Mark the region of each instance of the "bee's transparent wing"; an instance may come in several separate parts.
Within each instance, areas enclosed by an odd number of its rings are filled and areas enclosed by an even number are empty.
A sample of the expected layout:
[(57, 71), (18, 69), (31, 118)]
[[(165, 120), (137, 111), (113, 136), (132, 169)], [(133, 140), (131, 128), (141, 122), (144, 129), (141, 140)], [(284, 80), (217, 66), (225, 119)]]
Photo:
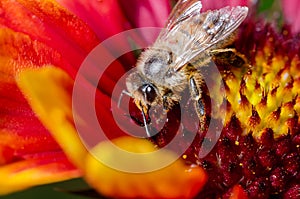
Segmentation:
[(235, 7), (225, 7), (218, 10), (208, 11), (201, 13), (200, 12), (202, 6), (200, 1), (193, 1), (183, 0), (178, 2), (170, 16), (167, 24), (156, 41), (156, 44), (162, 44), (156, 46), (168, 47), (176, 55), (177, 59), (173, 61), (172, 65), (170, 67), (177, 71), (199, 54), (221, 41), (227, 38), (242, 22), (246, 17), (248, 12), (248, 8), (239, 6)]
[(177, 24), (181, 22), (190, 17), (200, 14), (200, 11), (202, 7), (201, 1), (197, 0), (179, 0), (174, 7), (170, 15), (169, 16), (167, 21), (168, 21), (165, 27), (167, 29), (171, 29)]

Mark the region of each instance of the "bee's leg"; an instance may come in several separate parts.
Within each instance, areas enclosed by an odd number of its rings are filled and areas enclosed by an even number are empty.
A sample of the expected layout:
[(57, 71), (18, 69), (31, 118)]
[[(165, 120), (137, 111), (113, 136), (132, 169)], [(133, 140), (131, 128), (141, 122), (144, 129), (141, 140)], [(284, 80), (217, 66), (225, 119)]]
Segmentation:
[(164, 110), (168, 110), (169, 105), (168, 102), (168, 97), (169, 96), (165, 95), (163, 97), (163, 108)]
[(201, 88), (200, 88), (203, 83), (203, 80), (201, 74), (197, 73), (194, 73), (189, 79), (189, 85), (191, 96), (194, 101), (194, 105), (198, 116), (200, 121), (200, 129), (203, 130), (204, 130), (205, 125), (206, 121), (206, 112), (205, 103), (202, 97), (202, 92)]
[(170, 110), (173, 104), (171, 97), (172, 96), (172, 92), (167, 92), (163, 95), (162, 99), (163, 99), (162, 101), (163, 109), (166, 111)]
[(147, 137), (150, 138), (151, 136), (151, 134), (148, 128), (147, 120), (146, 119), (146, 115), (143, 109), (140, 111), (142, 111), (143, 121), (146, 133)]
[(230, 52), (237, 53), (236, 49), (234, 48), (225, 48), (221, 49), (215, 49), (210, 51), (211, 55), (214, 55), (220, 53)]
[(211, 50), (210, 53), (214, 62), (218, 65), (234, 66), (235, 67), (239, 68), (243, 66), (248, 65), (248, 60), (244, 54), (237, 52), (238, 51), (234, 48), (227, 48), (223, 49), (219, 49)]

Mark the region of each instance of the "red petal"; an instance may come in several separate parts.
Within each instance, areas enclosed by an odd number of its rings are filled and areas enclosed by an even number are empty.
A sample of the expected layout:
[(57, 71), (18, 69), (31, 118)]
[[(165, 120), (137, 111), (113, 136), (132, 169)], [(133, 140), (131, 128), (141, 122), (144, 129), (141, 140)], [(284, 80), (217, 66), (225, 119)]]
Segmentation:
[(16, 33), (7, 29), (0, 29), (0, 50), (1, 54), (0, 61), (1, 65), (0, 72), (0, 102), (3, 106), (0, 106), (0, 145), (4, 150), (11, 149), (14, 157), (6, 158), (1, 163), (7, 163), (22, 158), (24, 154), (47, 151), (59, 150), (59, 147), (48, 132), (43, 126), (32, 111), (27, 102), (16, 85), (15, 80), (15, 75), (20, 69), (28, 67), (38, 67), (33, 64), (44, 64), (51, 60), (55, 61), (59, 60), (57, 53), (39, 42), (30, 40), (27, 36), (20, 33)]
[[(102, 41), (114, 35), (122, 32), (126, 30), (131, 28), (130, 24), (124, 16), (119, 4), (116, 0), (91, 1), (77, 0), (78, 1), (59, 0), (57, 1), (67, 8), (73, 13), (78, 16), (88, 24), (100, 39)], [(119, 43), (109, 49), (112, 53), (117, 50), (130, 47), (129, 38), (125, 37), (119, 36), (120, 38)], [(136, 61), (132, 54), (125, 55), (125, 63), (131, 65)]]
[[(162, 0), (158, 1), (146, 0), (141, 1), (139, 0), (119, 0), (119, 1), (126, 16), (129, 20), (132, 26), (136, 28), (145, 27), (164, 27), (165, 24), (171, 9), (170, 1), (168, 0)], [(144, 33), (143, 38), (145, 38), (149, 44), (153, 43), (156, 38), (157, 37), (159, 32), (156, 34), (150, 35), (144, 35), (147, 33)]]
[(144, 1), (136, 0), (119, 0), (119, 1), (126, 16), (130, 21), (134, 28), (135, 27), (163, 27), (165, 24), (171, 9), (170, 1), (166, 0), (161, 0), (158, 2), (154, 2), (150, 0), (142, 0)]
[(1, 24), (10, 28), (18, 32), (22, 32), (28, 34), (32, 40), (37, 40), (57, 50), (62, 56), (67, 65), (60, 64), (60, 66), (66, 69), (70, 74), (74, 75), (77, 69), (78, 68), (88, 52), (99, 43), (98, 39), (91, 29), (81, 20), (63, 8), (54, 1), (50, 0), (42, 1), (29, 1), (21, 0), (17, 1), (5, 0), (0, 3), (0, 8), (2, 11), (2, 17), (0, 21)]
[(82, 19), (88, 24), (99, 37), (102, 41), (103, 40), (113, 35), (123, 31), (130, 27), (127, 21), (124, 17), (122, 12), (116, 0), (91, 1), (80, 0), (74, 1), (62, 0), (58, 0), (59, 4), (60, 3)]
[[(18, 91), (12, 90), (8, 91), (15, 93), (7, 98), (3, 98), (3, 96), (0, 96), (0, 103), (5, 105), (0, 107), (0, 144), (1, 148), (13, 150), (13, 157), (6, 158), (5, 157), (6, 161), (2, 163), (6, 163), (17, 160), (21, 158), (26, 154), (35, 153), (46, 151), (52, 151), (61, 150), (57, 144), (49, 133), (35, 116), (30, 108), (27, 103)], [(4, 93), (1, 90), (0, 93)], [(13, 86), (16, 89), (15, 85)]]
[[(78, 170), (74, 168), (63, 153), (54, 139), (40, 122), (35, 115), (17, 86), (16, 87), (15, 76), (22, 68), (35, 68), (51, 62), (56, 63), (63, 64), (62, 58), (59, 53), (48, 46), (36, 40), (33, 40), (27, 35), (2, 27), (0, 30), (0, 61), (1, 65), (0, 72), (0, 102), (3, 106), (0, 106), (0, 173), (0, 193), (6, 193), (22, 189), (30, 186), (68, 179), (79, 176)], [(1, 7), (8, 1), (2, 1)], [(19, 23), (20, 27), (25, 24)], [(1, 24), (5, 18), (2, 18)], [(17, 14), (16, 18), (20, 17)]]

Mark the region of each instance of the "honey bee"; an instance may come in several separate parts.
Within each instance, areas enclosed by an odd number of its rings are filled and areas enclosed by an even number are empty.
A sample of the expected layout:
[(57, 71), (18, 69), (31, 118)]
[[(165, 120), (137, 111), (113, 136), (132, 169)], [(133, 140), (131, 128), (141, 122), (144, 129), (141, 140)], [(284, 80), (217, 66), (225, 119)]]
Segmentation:
[(146, 115), (150, 107), (160, 105), (166, 110), (170, 110), (174, 104), (181, 100), (183, 90), (189, 88), (190, 96), (193, 100), (196, 111), (200, 121), (200, 125), (203, 125), (205, 121), (205, 105), (202, 96), (203, 75), (199, 72), (199, 68), (206, 66), (211, 61), (214, 54), (233, 50), (224, 48), (233, 42), (235, 31), (247, 16), (248, 8), (243, 6), (231, 7), (228, 6), (217, 10), (211, 10), (201, 13), (200, 12), (202, 5), (200, 0), (179, 0), (175, 6), (169, 17), (165, 27), (161, 32), (153, 45), (144, 50), (137, 61), (136, 70), (129, 75), (126, 80), (127, 94), (133, 98), (136, 105), (142, 112), (147, 135), (149, 137), (151, 136), (147, 128)]

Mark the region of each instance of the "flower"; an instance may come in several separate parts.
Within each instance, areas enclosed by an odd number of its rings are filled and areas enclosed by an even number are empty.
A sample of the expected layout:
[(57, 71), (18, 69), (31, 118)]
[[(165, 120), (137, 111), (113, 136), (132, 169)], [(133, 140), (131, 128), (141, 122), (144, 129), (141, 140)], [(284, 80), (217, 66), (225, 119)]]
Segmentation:
[[(193, 144), (180, 160), (162, 170), (148, 174), (141, 175), (118, 172), (99, 162), (92, 154), (88, 153), (78, 136), (74, 125), (71, 95), (75, 77), (82, 62), (88, 54), (97, 44), (115, 34), (134, 27), (150, 26), (161, 26), (170, 10), (170, 4), (164, 0), (157, 4), (152, 1), (123, 1), (107, 0), (87, 2), (58, 0), (59, 4), (51, 0), (41, 1), (5, 0), (0, 3), (2, 9), (1, 30), (2, 40), (1, 51), (6, 52), (1, 60), (4, 76), (1, 80), (1, 99), (6, 106), (1, 110), (0, 149), (0, 173), (6, 176), (14, 175), (11, 181), (0, 182), (0, 193), (4, 194), (40, 184), (58, 181), (81, 176), (95, 189), (101, 194), (114, 197), (142, 197), (189, 198), (196, 195), (210, 197), (224, 196), (234, 198), (259, 197), (264, 198), (275, 195), (290, 197), (297, 196), (299, 173), (299, 138), (298, 122), (299, 104), (298, 94), (299, 39), (290, 34), (289, 29), (283, 29), (282, 33), (276, 33), (272, 28), (261, 21), (255, 22), (251, 19), (243, 25), (234, 44), (238, 52), (246, 56), (251, 66), (246, 65), (239, 68), (229, 67), (224, 61), (216, 64), (229, 73), (224, 73), (226, 93), (228, 92), (225, 127), (215, 148), (204, 158), (200, 159), (194, 156), (203, 140), (202, 135), (198, 134)], [(124, 133), (115, 125), (110, 108), (111, 95), (116, 82), (135, 61), (133, 54), (127, 54), (112, 63), (99, 82), (96, 98), (96, 109), (99, 122), (103, 125), (103, 129), (110, 134), (116, 144), (132, 152), (151, 152), (155, 149), (149, 141), (122, 137)], [(109, 160), (115, 156), (115, 151), (102, 143), (93, 147), (93, 153), (102, 154)], [(171, 132), (168, 127), (152, 141), (159, 147)], [(155, 164), (174, 155), (172, 152), (155, 157), (151, 163)], [(213, 7), (208, 1), (203, 1), (204, 10)], [(129, 45), (125, 39), (119, 42), (120, 47)], [(142, 39), (149, 43), (152, 39), (142, 35)], [(104, 49), (105, 57), (113, 56)], [(277, 85), (269, 88), (273, 79)], [(87, 80), (85, 85), (88, 90), (91, 86)], [(147, 166), (140, 162), (136, 162), (139, 167)], [(223, 101), (222, 95), (215, 99)], [(230, 6), (237, 1), (229, 1)], [(248, 4), (239, 0), (238, 4)], [(144, 20), (150, 16), (153, 20)], [(279, 98), (284, 95), (286, 99)]]

